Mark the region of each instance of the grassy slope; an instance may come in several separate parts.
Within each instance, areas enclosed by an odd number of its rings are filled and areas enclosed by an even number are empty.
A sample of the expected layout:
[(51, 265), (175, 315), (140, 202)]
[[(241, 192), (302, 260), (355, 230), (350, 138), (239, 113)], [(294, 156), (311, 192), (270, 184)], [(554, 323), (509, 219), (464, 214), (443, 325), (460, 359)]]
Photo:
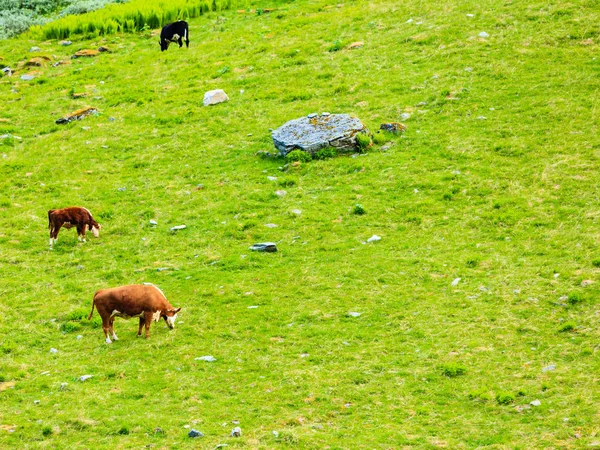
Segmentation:
[[(17, 425), (14, 434), (0, 428), (0, 446), (8, 448), (138, 448), (150, 443), (159, 448), (212, 448), (221, 442), (236, 448), (397, 448), (401, 447), (574, 448), (598, 442), (598, 283), (582, 289), (581, 280), (597, 280), (598, 198), (598, 11), (593, 0), (547, 6), (546, 2), (445, 2), (437, 7), (417, 0), (398, 1), (346, 2), (342, 8), (325, 8), (326, 1), (299, 1), (272, 15), (213, 14), (191, 21), (191, 48), (160, 53), (155, 37), (126, 35), (66, 47), (20, 39), (0, 43), (0, 54), (11, 66), (28, 57), (31, 44), (63, 59), (79, 48), (109, 44), (116, 52), (41, 71), (39, 80), (0, 79), (0, 117), (11, 119), (0, 130), (24, 137), (22, 143), (5, 141), (1, 151), (0, 248), (0, 376), (16, 385), (0, 393), (0, 425)], [(372, 129), (409, 111), (408, 132), (389, 151), (306, 164), (281, 174), (281, 161), (260, 160), (254, 153), (272, 149), (268, 129), (312, 111), (354, 112)], [(135, 339), (136, 322), (117, 321), (120, 342), (105, 346), (97, 316), (92, 324), (78, 318), (88, 313), (95, 289), (144, 281), (157, 283), (175, 306), (184, 306), (177, 329), (170, 333), (162, 323), (153, 325), (151, 341)], [(73, 230), (62, 232), (54, 252), (47, 251), (46, 210), (76, 204), (88, 206), (105, 228), (100, 238), (78, 246)], [(56, 118), (85, 104), (97, 106), (103, 114), (66, 126), (54, 126)], [(210, 108), (201, 107), (204, 91), (225, 88), (232, 101)], [(280, 242), (278, 254), (252, 254), (247, 246), (265, 240)], [(366, 42), (361, 50), (326, 51), (337, 40)], [(452, 379), (442, 374), (443, 364), (466, 367), (466, 374)], [(227, 438), (234, 419), (242, 422), (243, 438)], [(203, 440), (189, 440), (184, 424), (205, 432)], [(69, 90), (91, 93), (87, 100), (70, 100)], [(360, 202), (368, 214), (355, 217), (349, 210)], [(521, 411), (516, 407), (537, 399), (542, 406)], [(498, 404), (497, 394), (514, 395), (512, 404)], [(188, 228), (172, 236), (168, 227), (184, 223)], [(215, 355), (215, 364), (193, 360), (201, 355)], [(577, 327), (571, 332), (557, 331), (568, 320)], [(379, 243), (362, 245), (374, 233), (383, 237)], [(583, 301), (565, 307), (564, 294)], [(83, 384), (75, 380), (82, 374), (95, 375)], [(481, 30), (491, 34), (488, 40), (475, 38)], [(276, 189), (288, 190), (284, 199), (273, 194)], [(540, 371), (554, 363), (556, 371)]]

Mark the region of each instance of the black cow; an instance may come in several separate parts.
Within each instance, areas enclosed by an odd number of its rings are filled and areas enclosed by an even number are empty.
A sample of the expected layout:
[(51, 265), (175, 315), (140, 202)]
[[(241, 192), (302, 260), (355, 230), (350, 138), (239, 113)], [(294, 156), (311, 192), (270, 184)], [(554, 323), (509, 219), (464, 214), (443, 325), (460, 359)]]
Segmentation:
[(167, 50), (171, 42), (178, 42), (180, 49), (183, 45), (183, 41), (184, 39), (187, 47), (189, 47), (189, 34), (188, 23), (182, 20), (169, 24), (165, 25), (161, 30), (160, 39), (159, 43), (161, 47), (161, 51)]

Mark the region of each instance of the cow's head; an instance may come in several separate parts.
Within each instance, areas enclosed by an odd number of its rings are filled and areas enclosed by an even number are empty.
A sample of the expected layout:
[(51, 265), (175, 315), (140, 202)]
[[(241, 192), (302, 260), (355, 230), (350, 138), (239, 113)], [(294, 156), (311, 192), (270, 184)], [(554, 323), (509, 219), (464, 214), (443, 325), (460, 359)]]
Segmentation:
[(95, 223), (97, 224), (92, 225), (91, 229), (90, 230), (94, 236), (95, 238), (99, 237), (99, 233), (101, 226), (102, 225)]
[(169, 43), (166, 39), (160, 39), (159, 42), (160, 48), (161, 46), (161, 51), (164, 51), (168, 49)]
[(174, 329), (175, 322), (177, 315), (177, 313), (182, 309), (180, 308), (176, 309), (173, 309), (163, 312), (162, 316), (170, 329)]

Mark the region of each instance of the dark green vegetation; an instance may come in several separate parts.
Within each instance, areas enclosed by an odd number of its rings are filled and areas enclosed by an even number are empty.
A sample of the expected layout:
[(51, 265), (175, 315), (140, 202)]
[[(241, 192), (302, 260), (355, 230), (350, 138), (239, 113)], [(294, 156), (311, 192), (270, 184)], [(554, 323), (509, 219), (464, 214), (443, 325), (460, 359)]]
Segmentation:
[[(368, 449), (409, 448), (593, 448), (600, 441), (598, 333), (599, 239), (598, 49), (600, 17), (596, 2), (491, 2), (353, 1), (338, 9), (333, 2), (300, 0), (269, 14), (212, 13), (190, 21), (191, 47), (161, 53), (156, 39), (147, 32), (79, 42), (68, 48), (24, 38), (0, 43), (0, 58), (12, 66), (28, 57), (30, 45), (66, 60), (75, 49), (108, 45), (114, 52), (56, 67), (43, 67), (34, 81), (0, 78), (0, 123), (0, 132), (23, 137), (2, 140), (0, 147), (0, 381), (0, 448), (208, 448), (227, 442), (230, 448)], [(323, 111), (356, 113), (374, 132), (381, 122), (404, 121), (409, 128), (386, 152), (377, 144), (356, 157), (342, 156), (296, 164), (254, 156), (259, 151), (274, 151), (268, 130), (307, 113)], [(144, 281), (158, 284), (175, 307), (183, 306), (175, 331), (153, 323), (151, 340), (136, 339), (137, 322), (116, 319), (119, 342), (106, 346), (97, 317), (86, 321), (94, 291), (100, 288)], [(99, 238), (78, 245), (74, 230), (63, 230), (54, 251), (48, 251), (47, 209), (69, 205), (86, 205), (104, 227)], [(55, 119), (89, 103), (102, 113), (68, 125), (56, 126)], [(209, 108), (201, 106), (204, 91), (222, 87), (232, 100)], [(247, 250), (251, 243), (277, 241), (279, 253), (258, 255)], [(242, 438), (231, 438), (232, 420), (240, 420)], [(204, 438), (188, 439), (186, 425), (206, 433)], [(354, 40), (366, 43), (360, 50), (346, 49)], [(182, 223), (188, 227), (172, 234), (168, 228)], [(193, 359), (212, 354), (216, 363)], [(86, 93), (85, 99), (73, 99), (71, 93)], [(383, 239), (364, 244), (375, 233)], [(358, 203), (366, 214), (352, 213)], [(337, 40), (345, 46), (330, 52)]]

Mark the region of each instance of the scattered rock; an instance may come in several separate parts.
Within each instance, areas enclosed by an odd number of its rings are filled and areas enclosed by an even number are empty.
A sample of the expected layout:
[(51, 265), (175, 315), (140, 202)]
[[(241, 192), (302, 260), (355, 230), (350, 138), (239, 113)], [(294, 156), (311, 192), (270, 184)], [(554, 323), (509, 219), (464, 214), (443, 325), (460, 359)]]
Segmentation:
[(40, 400), (34, 400), (34, 404), (37, 404), (35, 405), (40, 404)]
[(361, 316), (361, 313), (357, 312), (350, 312), (349, 311), (348, 316), (353, 317), (357, 317)]
[(297, 149), (312, 153), (327, 147), (334, 147), (342, 151), (354, 151), (357, 146), (356, 137), (357, 133), (368, 133), (368, 129), (358, 118), (354, 118), (347, 114), (332, 114), (310, 117), (304, 117), (290, 121), (272, 132), (273, 143), (281, 155), (285, 156), (291, 151)]
[(87, 93), (73, 93), (71, 97), (74, 99), (83, 98), (87, 96)]
[(542, 368), (542, 372), (554, 371), (556, 368), (557, 367), (553, 364)]
[(58, 44), (62, 46), (67, 46), (72, 45), (72, 42), (68, 40), (63, 40), (58, 43)]
[(157, 221), (156, 221), (152, 219), (150, 221), (149, 219), (149, 224), (152, 225), (156, 225), (158, 224)]
[(252, 245), (252, 246), (248, 248), (253, 251), (264, 252), (277, 252), (278, 250), (275, 243), (269, 242), (265, 242), (267, 243), (259, 243)]
[(191, 438), (203, 437), (204, 435), (203, 433), (194, 429), (193, 429), (189, 431), (188, 436)]
[(270, 228), (274, 228), (278, 227), (278, 225), (270, 223), (266, 224), (265, 223), (265, 227)]
[(230, 99), (225, 92), (221, 89), (215, 89), (217, 90), (212, 90), (205, 93), (203, 101), (204, 106), (208, 106), (228, 101)]
[(393, 122), (389, 123), (382, 123), (380, 126), (380, 130), (381, 130), (396, 134), (400, 133), (406, 130), (407, 129), (406, 125), (403, 124), (399, 122)]
[(461, 278), (456, 278), (451, 282), (451, 286), (457, 286), (461, 280)]
[(595, 44), (592, 38), (588, 38), (588, 39), (582, 41), (580, 44), (586, 46)]
[(277, 179), (277, 177), (271, 176), (267, 176), (267, 179), (271, 181), (276, 181)]
[(121, 192), (125, 192), (126, 191), (126, 187), (119, 187), (117, 190)]
[(206, 355), (208, 356), (196, 357), (195, 360), (202, 361), (211, 362), (215, 362), (216, 360), (217, 359), (210, 355)]
[(483, 31), (478, 34), (479, 37), (485, 39), (489, 37), (489, 34), (486, 32)]
[(248, 309), (258, 309), (259, 306), (255, 305), (250, 305), (252, 306), (248, 306)]
[(5, 67), (2, 69), (2, 73), (7, 76), (10, 77), (12, 76), (12, 69), (9, 67)]
[(486, 120), (488, 119), (484, 116), (479, 116), (478, 115), (477, 120)]
[(108, 47), (104, 46), (100, 46), (98, 49), (98, 52), (109, 52), (110, 54), (111, 50)]
[(82, 375), (84, 376), (80, 376), (79, 379), (82, 383), (83, 382), (93, 377), (93, 375)]
[(311, 113), (306, 116), (310, 119), (311, 119), (319, 116), (318, 115), (317, 113)]
[(359, 42), (354, 42), (349, 45), (348, 48), (349, 49), (359, 49), (363, 47), (364, 46), (364, 42), (363, 42), (357, 41)]
[(402, 120), (408, 120), (411, 116), (411, 114), (407, 113), (402, 113), (400, 116)]
[(66, 116), (56, 120), (56, 124), (66, 124), (72, 121), (76, 120), (80, 120), (88, 116), (93, 114), (97, 114), (98, 112), (97, 108), (88, 106), (77, 110), (71, 113)]
[(25, 63), (25, 66), (30, 66), (39, 67), (43, 66), (43, 64), (51, 60), (49, 57), (45, 56), (39, 56), (41, 57), (36, 57), (32, 58)]
[(15, 140), (21, 141), (23, 139), (20, 137), (15, 135), (7, 134), (2, 134), (4, 135), (0, 135), (0, 139), (7, 139), (11, 138)]
[(280, 197), (284, 197), (287, 193), (285, 190), (278, 190), (274, 192), (276, 193), (275, 194)]
[(78, 51), (70, 58), (75, 59), (82, 57), (94, 57), (98, 55), (100, 51), (96, 50), (89, 49), (86, 49)]
[(474, 17), (474, 14), (466, 14), (466, 16), (471, 18)]
[(231, 433), (231, 437), (241, 437), (241, 429), (240, 427), (235, 427), (232, 431)]
[(381, 237), (377, 235), (373, 235), (372, 237), (367, 240), (367, 242), (373, 242), (380, 241), (381, 239)]
[(51, 351), (49, 352), (54, 354), (58, 352), (59, 351), (55, 348), (51, 348), (50, 350)]
[(536, 406), (536, 407), (541, 405), (541, 401), (537, 400), (532, 400), (534, 401), (530, 402), (530, 405), (535, 406)]
[(186, 225), (180, 225), (176, 226), (172, 227), (171, 226), (170, 231), (174, 231), (181, 230), (186, 228)]
[(594, 284), (594, 281), (592, 280), (584, 280), (581, 282), (581, 286), (584, 287), (586, 287), (592, 284)]
[(23, 75), (21, 75), (20, 79), (26, 81), (33, 80), (35, 77), (33, 75), (25, 74)]
[(38, 52), (42, 50), (39, 47), (35, 46), (34, 46), (29, 49), (29, 52)]
[(280, 437), (279, 436), (279, 435), (278, 431), (272, 431), (273, 436), (276, 438)]
[(69, 65), (73, 63), (69, 60), (61, 60), (52, 64), (52, 67), (56, 67), (60, 65)]
[(302, 211), (301, 213), (301, 210), (297, 209), (293, 209), (291, 212), (296, 215), (301, 215)]
[(68, 385), (68, 383), (66, 382), (62, 382), (60, 385), (59, 389), (62, 391), (65, 391), (67, 389)]
[(77, 335), (76, 339), (79, 340), (83, 338), (83, 336), (81, 335)]
[(154, 434), (164, 434), (164, 430), (160, 427), (156, 427), (154, 430)]

